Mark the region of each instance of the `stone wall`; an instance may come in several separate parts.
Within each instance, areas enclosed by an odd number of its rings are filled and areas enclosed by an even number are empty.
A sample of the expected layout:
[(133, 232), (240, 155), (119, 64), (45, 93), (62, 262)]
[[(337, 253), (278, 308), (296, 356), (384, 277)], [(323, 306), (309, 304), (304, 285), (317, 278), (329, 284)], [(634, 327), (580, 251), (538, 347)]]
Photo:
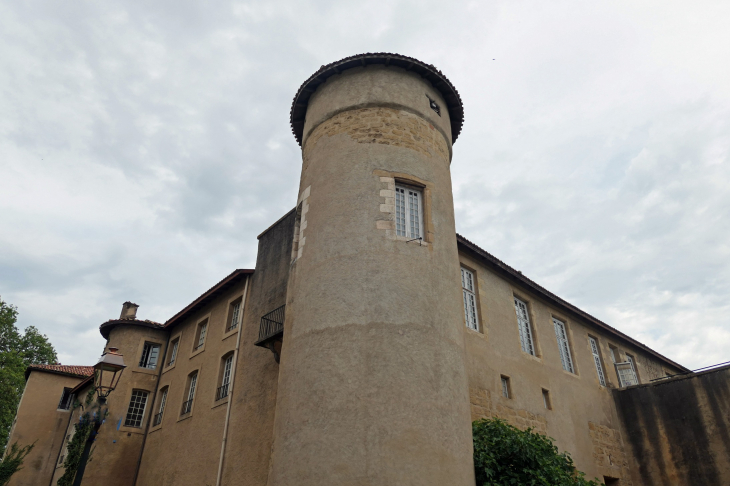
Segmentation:
[(641, 484), (646, 486), (667, 484), (693, 486), (705, 485), (717, 486), (730, 484), (730, 366), (701, 373), (684, 375), (647, 384), (614, 391), (614, 396), (624, 429), (624, 436), (631, 452), (629, 460), (635, 484)]
[(426, 156), (438, 155), (448, 161), (450, 159), (448, 145), (442, 134), (422, 118), (406, 111), (382, 107), (350, 110), (340, 113), (325, 121), (316, 128), (308, 139), (304, 149), (305, 164), (308, 156), (308, 148), (314, 146), (322, 136), (333, 136), (344, 133), (348, 135), (359, 143), (374, 143), (407, 148), (418, 152)]
[(508, 423), (522, 430), (532, 428), (536, 432), (543, 435), (547, 435), (547, 421), (545, 417), (541, 415), (532, 413), (526, 410), (512, 408), (499, 403), (493, 406), (491, 395), (489, 390), (474, 387), (470, 387), (470, 403), (471, 407), (472, 421), (479, 420), (485, 418), (499, 418), (504, 420)]
[(621, 485), (626, 486), (632, 485), (628, 459), (625, 454), (624, 447), (620, 431), (609, 427), (591, 422), (588, 425), (590, 435), (593, 445), (593, 456), (597, 466), (616, 471), (610, 476), (622, 480)]

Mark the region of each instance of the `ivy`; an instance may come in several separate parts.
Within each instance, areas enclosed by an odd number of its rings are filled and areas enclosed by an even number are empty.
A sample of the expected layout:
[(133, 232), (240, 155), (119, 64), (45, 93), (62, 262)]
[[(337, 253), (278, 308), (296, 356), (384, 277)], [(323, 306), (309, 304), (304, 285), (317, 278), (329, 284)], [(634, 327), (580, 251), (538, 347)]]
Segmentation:
[(500, 419), (483, 419), (472, 424), (474, 444), (474, 463), (477, 486), (599, 486), (601, 482), (585, 480), (584, 473), (576, 471), (572, 458), (565, 452), (561, 453), (553, 443), (553, 439), (534, 432), (530, 429), (523, 431), (512, 426)]
[[(108, 408), (102, 411), (89, 411), (80, 415), (79, 422), (74, 425), (75, 432), (67, 447), (67, 453), (63, 465), (65, 469), (64, 474), (58, 479), (57, 486), (72, 486), (77, 472), (81, 464), (81, 461), (87, 441), (95, 435), (108, 414)], [(90, 402), (87, 396), (87, 404)], [(90, 454), (87, 463), (90, 459)]]
[(9, 452), (0, 460), (0, 486), (7, 486), (12, 475), (22, 468), (21, 467), (26, 456), (31, 452), (34, 447), (35, 443), (20, 448), (16, 442), (10, 446)]

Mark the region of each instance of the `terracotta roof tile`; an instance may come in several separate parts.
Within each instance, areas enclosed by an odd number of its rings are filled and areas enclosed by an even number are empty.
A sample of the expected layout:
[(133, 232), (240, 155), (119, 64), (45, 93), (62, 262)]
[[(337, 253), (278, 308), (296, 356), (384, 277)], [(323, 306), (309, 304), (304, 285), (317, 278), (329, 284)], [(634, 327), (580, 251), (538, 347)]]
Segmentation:
[(64, 365), (59, 364), (55, 365), (37, 364), (30, 364), (26, 371), (26, 377), (30, 371), (42, 371), (61, 374), (82, 377), (88, 377), (94, 375), (94, 370), (93, 366), (86, 366)]

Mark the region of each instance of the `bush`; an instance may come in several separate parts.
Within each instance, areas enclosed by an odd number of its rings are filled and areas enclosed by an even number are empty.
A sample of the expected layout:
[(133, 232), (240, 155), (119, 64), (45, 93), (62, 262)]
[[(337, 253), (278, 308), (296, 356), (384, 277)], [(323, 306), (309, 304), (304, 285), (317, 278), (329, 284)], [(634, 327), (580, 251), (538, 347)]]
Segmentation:
[(600, 486), (599, 482), (585, 480), (584, 473), (576, 471), (571, 457), (566, 453), (560, 453), (552, 439), (534, 432), (530, 429), (522, 431), (499, 419), (484, 419), (473, 423), (474, 455), (476, 486)]

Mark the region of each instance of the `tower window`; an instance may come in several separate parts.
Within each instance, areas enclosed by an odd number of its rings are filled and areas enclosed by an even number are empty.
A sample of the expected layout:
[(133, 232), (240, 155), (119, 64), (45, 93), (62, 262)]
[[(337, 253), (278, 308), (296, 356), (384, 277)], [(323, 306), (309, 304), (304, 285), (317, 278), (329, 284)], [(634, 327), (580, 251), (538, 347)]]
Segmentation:
[(466, 326), (473, 330), (478, 331), (478, 319), (474, 280), (474, 276), (472, 272), (464, 268), (461, 268), (461, 275), (463, 296), (465, 313)]
[(558, 319), (553, 318), (553, 321), (561, 360), (563, 369), (572, 373), (574, 373), (574, 368), (567, 335), (564, 323)]
[(160, 345), (153, 343), (145, 342), (143, 349), (141, 358), (139, 363), (139, 367), (151, 369), (155, 369), (157, 362), (160, 349)]
[(423, 237), (422, 192), (414, 188), (400, 185), (396, 185), (395, 190), (395, 205), (396, 235), (408, 238), (417, 239)]
[(527, 306), (527, 304), (521, 300), (515, 297), (514, 300), (518, 323), (518, 328), (521, 345), (523, 351), (533, 356), (536, 354), (534, 346), (533, 339)]
[(125, 426), (134, 427), (141, 427), (147, 400), (149, 392), (141, 390), (134, 390), (129, 405), (127, 415), (126, 414)]

